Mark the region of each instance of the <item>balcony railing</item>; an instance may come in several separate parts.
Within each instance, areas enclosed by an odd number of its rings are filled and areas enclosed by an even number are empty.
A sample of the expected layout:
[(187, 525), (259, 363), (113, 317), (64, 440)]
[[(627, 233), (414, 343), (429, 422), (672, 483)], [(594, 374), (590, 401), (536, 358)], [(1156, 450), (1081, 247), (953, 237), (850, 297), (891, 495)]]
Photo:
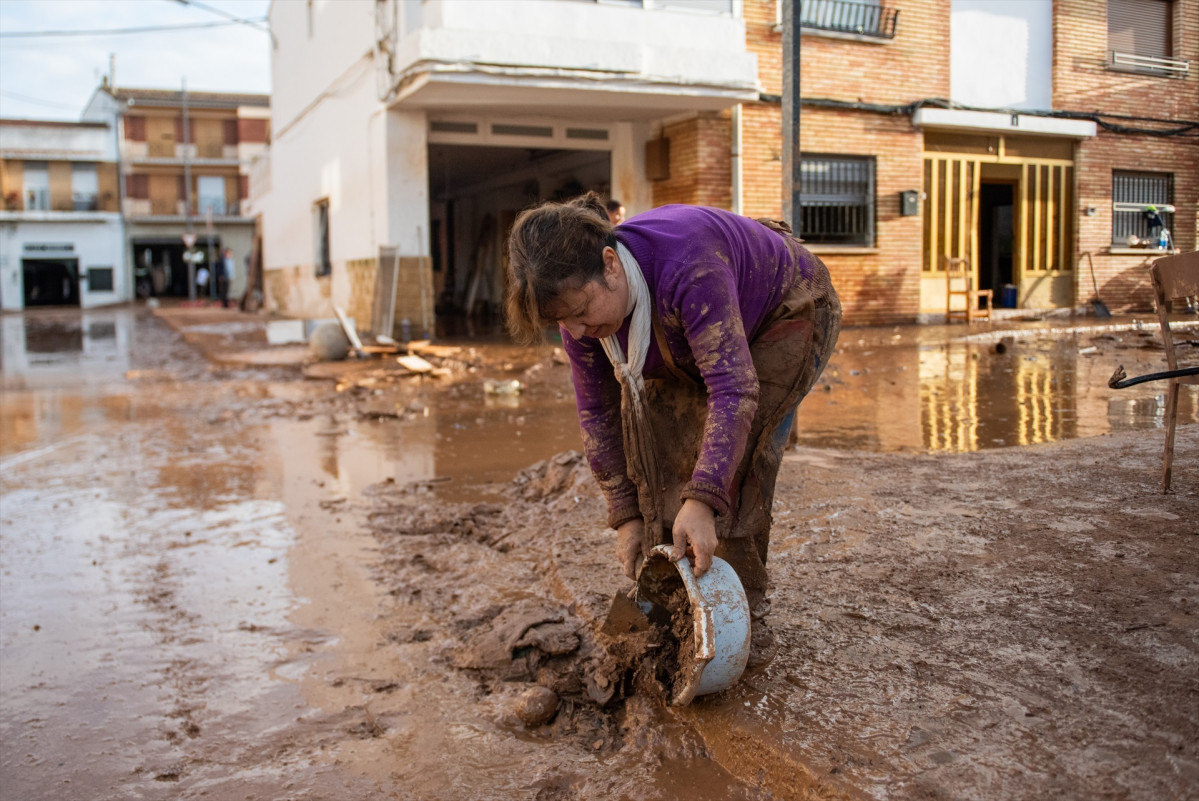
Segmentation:
[(51, 209), (50, 194), (49, 189), (27, 189), (25, 192), (25, 200), (24, 209), (27, 211), (47, 211)]
[[(131, 217), (185, 217), (187, 206), (185, 200), (169, 199), (146, 199), (126, 198), (126, 214)], [(192, 199), (192, 218), (203, 220), (210, 206), (215, 217), (241, 217), (245, 201), (219, 202), (209, 199), (200, 200)]]
[(800, 18), (802, 27), (812, 29), (879, 38), (894, 39), (899, 11), (877, 3), (863, 2), (854, 2), (850, 0), (804, 0), (801, 7)]
[(1185, 78), (1189, 72), (1189, 61), (1184, 59), (1165, 57), (1142, 56), (1114, 51), (1110, 51), (1110, 67), (1115, 70), (1136, 72), (1180, 78)]

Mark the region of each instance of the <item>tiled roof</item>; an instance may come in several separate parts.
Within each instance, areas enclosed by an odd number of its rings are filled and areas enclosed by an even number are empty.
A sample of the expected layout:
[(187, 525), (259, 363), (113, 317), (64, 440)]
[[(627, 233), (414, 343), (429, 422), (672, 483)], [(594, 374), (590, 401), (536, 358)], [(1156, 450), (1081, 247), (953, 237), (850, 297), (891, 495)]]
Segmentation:
[[(211, 108), (235, 108), (241, 106), (269, 106), (271, 97), (267, 94), (234, 93), (187, 91), (188, 106)], [(115, 98), (122, 101), (132, 101), (133, 105), (182, 106), (182, 91), (175, 90), (120, 88), (106, 90)]]
[(105, 128), (109, 127), (109, 122), (83, 121), (47, 120), (16, 118), (0, 118), (0, 125), (6, 126), (35, 127), (64, 127)]

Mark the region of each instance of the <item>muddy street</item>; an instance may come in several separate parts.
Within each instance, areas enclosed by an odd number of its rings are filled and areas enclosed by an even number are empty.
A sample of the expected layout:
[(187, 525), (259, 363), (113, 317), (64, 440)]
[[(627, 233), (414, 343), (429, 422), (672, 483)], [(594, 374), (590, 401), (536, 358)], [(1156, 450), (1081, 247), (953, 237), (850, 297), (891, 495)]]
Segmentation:
[[(360, 799), (1177, 798), (1199, 797), (1199, 551), (1199, 431), (1195, 390), (1183, 391), (1173, 495), (1160, 495), (1161, 385), (1111, 392), (1105, 382), (1118, 361), (1133, 375), (1159, 368), (1151, 330), (1131, 318), (1092, 330), (1057, 331), (1053, 320), (1002, 330), (846, 330), (837, 357), (804, 408), (803, 436), (780, 473), (771, 559), (778, 658), (731, 689), (676, 711), (648, 693), (620, 693), (597, 630), (615, 591), (627, 589), (602, 526), (602, 500), (581, 459), (567, 370), (552, 350), (466, 345), (441, 353), (439, 377), (415, 377), (382, 364), (346, 365), (320, 379), (304, 379), (299, 352), (267, 347), (262, 320), (216, 310), (123, 310), (5, 315), (0, 433), (0, 780), (6, 797), (26, 799)], [(517, 715), (522, 692), (552, 686), (558, 703), (545, 724), (527, 727)], [(521, 393), (486, 391), (484, 383), (516, 380)], [(524, 619), (514, 640), (503, 627)]]

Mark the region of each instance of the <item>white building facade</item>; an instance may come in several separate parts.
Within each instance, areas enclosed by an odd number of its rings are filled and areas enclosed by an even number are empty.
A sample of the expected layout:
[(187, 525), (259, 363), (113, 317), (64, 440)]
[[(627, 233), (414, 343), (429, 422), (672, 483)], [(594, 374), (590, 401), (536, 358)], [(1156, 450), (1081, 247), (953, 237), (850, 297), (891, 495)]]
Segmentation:
[(252, 173), (250, 198), (262, 215), (267, 306), (293, 316), (328, 316), (335, 305), (344, 308), (363, 331), (429, 333), (438, 309), (470, 314), (497, 310), (503, 295), (503, 237), (520, 210), (543, 199), (566, 198), (590, 189), (621, 200), (630, 215), (651, 207), (662, 126), (681, 116), (718, 112), (759, 96), (756, 57), (748, 51), (739, 0), (645, 0), (625, 3), (566, 0), (319, 0), (271, 5), (270, 25), (278, 45), (273, 53), (272, 140), (269, 168)]
[(108, 124), (0, 119), (0, 193), (4, 197), (0, 215), (0, 309), (16, 310), (43, 305), (66, 305), (86, 308), (123, 302), (133, 298), (133, 289), (124, 257), (123, 228), (116, 182), (117, 151), (113, 129)]

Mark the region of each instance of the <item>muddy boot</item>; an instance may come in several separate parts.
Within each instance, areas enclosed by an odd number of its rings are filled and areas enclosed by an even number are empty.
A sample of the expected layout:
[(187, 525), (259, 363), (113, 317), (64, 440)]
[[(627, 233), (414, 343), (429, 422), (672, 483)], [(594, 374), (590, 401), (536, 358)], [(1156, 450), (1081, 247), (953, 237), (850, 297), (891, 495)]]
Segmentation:
[(774, 658), (777, 652), (777, 645), (771, 627), (762, 619), (754, 617), (751, 621), (750, 651), (747, 663), (746, 669), (760, 668), (770, 663)]

